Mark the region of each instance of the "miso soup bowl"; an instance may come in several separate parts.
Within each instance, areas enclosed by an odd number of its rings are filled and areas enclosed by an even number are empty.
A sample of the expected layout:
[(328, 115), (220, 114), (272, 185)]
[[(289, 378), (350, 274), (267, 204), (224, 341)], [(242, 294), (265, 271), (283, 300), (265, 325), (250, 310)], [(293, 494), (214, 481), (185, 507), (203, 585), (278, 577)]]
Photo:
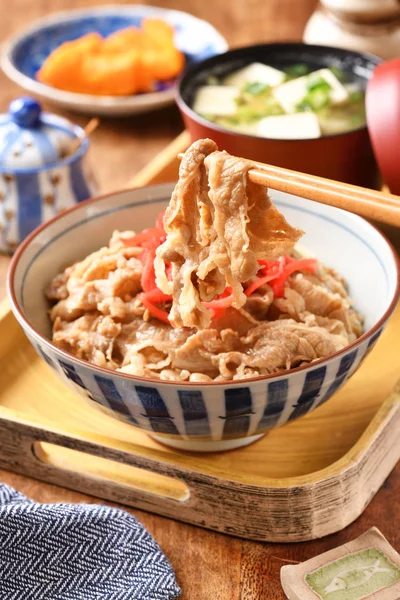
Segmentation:
[(323, 262), (339, 271), (347, 281), (357, 309), (365, 315), (365, 332), (357, 341), (329, 358), (275, 376), (262, 376), (235, 382), (183, 383), (136, 377), (94, 366), (59, 349), (51, 342), (51, 329), (44, 289), (53, 277), (68, 265), (83, 258), (108, 242), (113, 230), (134, 229), (138, 231), (153, 225), (158, 214), (165, 209), (172, 191), (171, 183), (115, 193), (81, 203), (36, 230), (24, 241), (15, 254), (9, 271), (8, 290), (13, 312), (37, 352), (55, 373), (80, 396), (119, 419), (143, 430), (155, 439), (175, 448), (194, 451), (220, 451), (244, 446), (256, 440), (269, 430), (298, 418), (319, 407), (344, 385), (374, 346), (395, 307), (399, 291), (399, 278), (396, 256), (386, 239), (365, 220), (352, 214), (283, 193), (271, 192), (272, 199), (290, 222), (305, 231), (303, 244)]
[(372, 55), (343, 49), (300, 43), (273, 43), (235, 49), (202, 61), (188, 68), (180, 80), (177, 89), (177, 102), (186, 127), (190, 133), (192, 141), (207, 137), (214, 139), (220, 150), (225, 150), (234, 155), (290, 169), (370, 188), (379, 188), (380, 178), (366, 124), (355, 130), (313, 139), (290, 140), (284, 139), (271, 139), (235, 132), (212, 123), (193, 111), (192, 107), (197, 89), (206, 83), (208, 77), (212, 75), (223, 77), (253, 62), (261, 62), (280, 69), (299, 63), (305, 63), (313, 70), (334, 66), (340, 68), (364, 88), (376, 65), (382, 60)]

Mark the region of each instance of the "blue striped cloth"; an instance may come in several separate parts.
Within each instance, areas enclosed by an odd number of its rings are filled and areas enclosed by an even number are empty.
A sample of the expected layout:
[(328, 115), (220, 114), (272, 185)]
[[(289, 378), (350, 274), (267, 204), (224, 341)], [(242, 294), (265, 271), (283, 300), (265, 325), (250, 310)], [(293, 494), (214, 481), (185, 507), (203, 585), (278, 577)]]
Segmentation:
[(141, 523), (125, 511), (105, 506), (86, 504), (42, 504), (32, 501), (8, 486), (0, 484), (0, 600), (171, 600), (181, 595), (171, 566), (157, 544)]

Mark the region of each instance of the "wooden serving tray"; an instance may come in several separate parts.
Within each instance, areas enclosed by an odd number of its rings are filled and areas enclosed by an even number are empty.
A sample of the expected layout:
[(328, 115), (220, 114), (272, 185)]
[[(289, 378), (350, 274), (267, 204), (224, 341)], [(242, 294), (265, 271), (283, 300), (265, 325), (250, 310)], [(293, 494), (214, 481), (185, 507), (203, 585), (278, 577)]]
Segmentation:
[[(176, 451), (158, 444), (141, 431), (111, 418), (85, 402), (68, 389), (36, 354), (9, 310), (5, 302), (0, 308), (0, 467), (65, 487), (197, 525), (249, 539), (280, 542), (311, 540), (341, 530), (359, 516), (377, 491), (400, 457), (400, 390), (394, 388), (400, 373), (400, 356), (397, 350), (400, 333), (400, 307), (374, 349), (354, 376), (332, 399), (310, 414), (279, 429), (274, 430), (251, 446), (220, 454), (190, 454)], [(184, 133), (131, 182), (135, 185), (176, 179), (178, 162), (175, 156), (189, 144)]]

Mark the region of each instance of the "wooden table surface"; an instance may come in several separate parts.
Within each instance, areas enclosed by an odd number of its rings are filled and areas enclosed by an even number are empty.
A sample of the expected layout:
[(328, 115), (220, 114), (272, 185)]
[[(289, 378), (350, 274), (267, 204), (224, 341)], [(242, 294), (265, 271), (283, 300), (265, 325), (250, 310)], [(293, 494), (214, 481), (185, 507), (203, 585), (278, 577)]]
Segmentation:
[[(379, 527), (394, 546), (400, 549), (400, 533), (398, 509), (400, 493), (400, 468), (398, 467), (387, 480), (383, 487), (358, 521), (339, 534), (311, 543), (284, 545), (263, 544), (244, 541), (138, 511), (132, 511), (154, 536), (172, 563), (183, 591), (182, 600), (280, 600), (285, 597), (280, 586), (279, 571), (285, 561), (302, 561), (355, 537), (373, 525)], [(102, 192), (122, 187), (126, 182), (182, 130), (182, 125), (177, 109), (171, 108), (160, 112), (129, 119), (103, 119), (101, 126), (94, 134), (91, 154)], [(300, 39), (305, 23), (315, 7), (316, 0), (217, 0), (211, 3), (202, 0), (160, 0), (159, 4), (165, 7), (185, 10), (210, 21), (225, 35), (230, 45), (235, 46), (266, 41)], [(58, 10), (99, 4), (102, 0), (14, 0), (2, 14), (0, 21), (0, 39), (4, 40), (8, 35), (36, 18)], [(96, 502), (96, 499), (0, 470), (0, 480), (13, 486), (37, 501)], [(4, 112), (9, 102), (22, 91), (0, 74), (0, 112)], [(8, 259), (0, 256), (0, 297), (4, 295), (4, 288)], [(81, 124), (86, 122), (85, 117), (64, 113)]]

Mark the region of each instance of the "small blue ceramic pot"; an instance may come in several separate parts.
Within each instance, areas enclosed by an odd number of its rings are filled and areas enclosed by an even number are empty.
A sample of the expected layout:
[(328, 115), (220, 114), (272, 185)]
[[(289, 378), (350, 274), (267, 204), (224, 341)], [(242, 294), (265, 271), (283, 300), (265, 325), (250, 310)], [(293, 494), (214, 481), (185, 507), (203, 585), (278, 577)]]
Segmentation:
[[(20, 242), (38, 226), (73, 205), (92, 196), (97, 191), (92, 176), (83, 160), (87, 152), (89, 143), (83, 129), (58, 116), (42, 112), (40, 104), (34, 99), (25, 97), (14, 100), (10, 105), (8, 114), (0, 115), (0, 252), (12, 253)], [(82, 139), (80, 146), (75, 152), (69, 154), (70, 145), (76, 137)]]

